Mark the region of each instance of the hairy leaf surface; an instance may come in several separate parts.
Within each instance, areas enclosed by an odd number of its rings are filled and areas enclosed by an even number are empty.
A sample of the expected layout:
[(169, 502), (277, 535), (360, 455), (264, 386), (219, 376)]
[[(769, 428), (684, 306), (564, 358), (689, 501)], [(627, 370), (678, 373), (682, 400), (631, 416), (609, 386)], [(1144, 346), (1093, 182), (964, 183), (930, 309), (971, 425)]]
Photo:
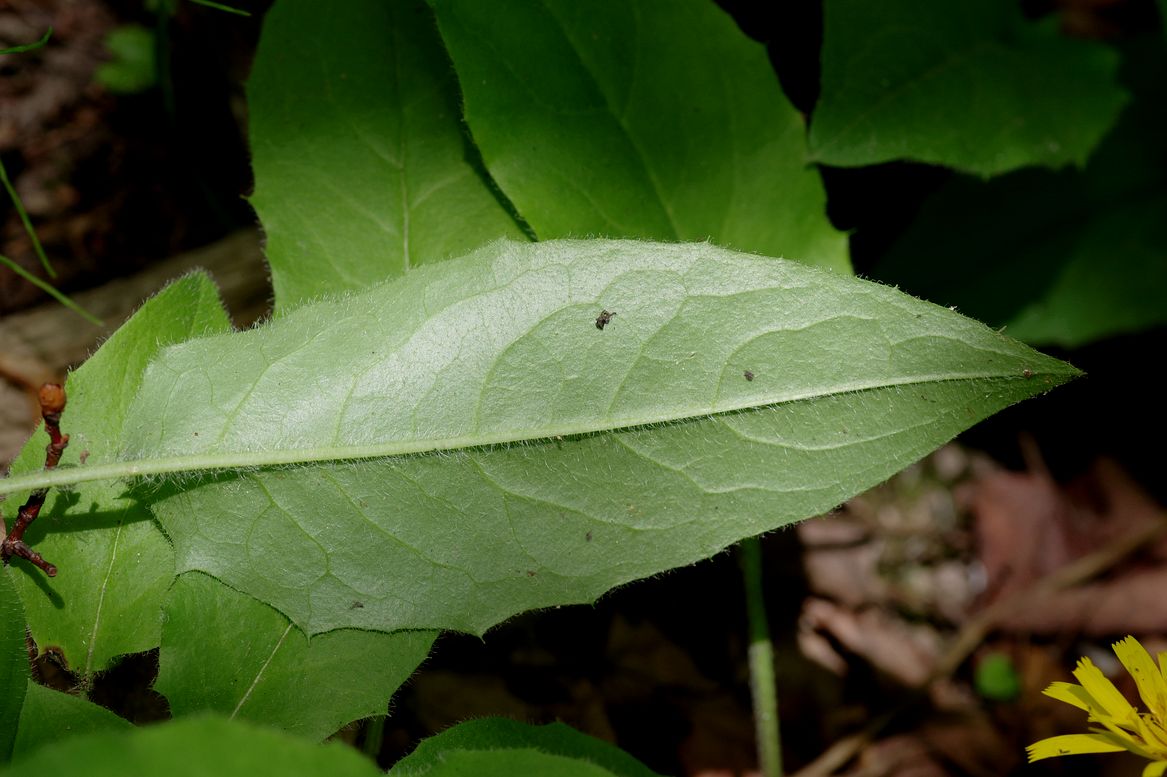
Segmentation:
[(832, 228), (825, 215), (825, 195), (817, 172), (806, 165), (805, 123), (784, 96), (762, 45), (748, 39), (724, 12), (704, 0), (665, 3), (621, 0), (480, 3), (475, 0), (433, 0), (441, 32), (456, 67), (465, 97), (465, 117), (492, 176), (541, 238), (597, 236), (684, 240), (714, 240), (717, 244), (849, 270), (846, 237)]
[[(114, 657), (158, 646), (162, 598), (174, 574), (172, 549), (144, 506), (126, 495), (123, 483), (94, 481), (68, 491), (51, 491), (41, 516), (26, 534), (26, 540), (61, 570), (53, 579), (20, 559), (13, 562), (14, 579), (21, 594), (33, 639), (41, 650), (57, 647), (70, 669), (84, 678), (109, 666)], [(62, 419), (62, 431), (71, 437), (57, 473), (64, 476), (114, 462), (131, 402), (146, 366), (165, 346), (201, 335), (231, 330), (212, 280), (201, 274), (182, 278), (150, 300), (67, 380), (68, 404)], [(48, 438), (42, 427), (12, 465), (11, 474), (34, 473), (43, 467)], [(18, 494), (5, 504), (21, 505), (25, 494)]]
[(252, 202), (263, 221), (277, 307), (281, 311), (324, 293), (361, 288), (421, 264), (461, 254), (480, 245), (481, 236), (522, 238), (521, 231), (476, 170), (461, 125), (457, 85), (428, 7), (412, 0), (347, 0), (342, 3), (322, 3), (317, 0), (281, 0), (268, 12), (249, 87), (249, 122), (256, 187)]
[[(744, 537), (822, 512), (893, 473), (991, 412), (1074, 377), (1076, 370), (956, 314), (877, 285), (789, 262), (747, 256), (704, 245), (664, 245), (632, 241), (553, 241), (539, 244), (495, 243), (463, 259), (434, 265), (359, 295), (307, 305), (260, 329), (192, 341), (169, 349), (154, 362), (135, 401), (119, 462), (105, 468), (28, 476), (3, 487), (80, 478), (217, 471), (180, 487), (155, 510), (176, 545), (179, 571), (201, 570), (277, 608), (310, 634), (348, 627), (372, 629), (449, 628), (477, 632), (526, 609), (591, 600), (616, 585), (703, 558)], [(603, 308), (618, 314), (602, 331), (594, 321)], [(317, 466), (280, 469), (271, 465), (313, 463)]]
[(1053, 25), (1025, 22), (1016, 3), (979, 0), (867, 2), (863, 0), (825, 0), (822, 91), (811, 122), (810, 145), (815, 160), (829, 165), (854, 166), (904, 159), (940, 164), (986, 177), (1029, 165), (1049, 166), (1082, 165), (1117, 116), (1125, 98), (1115, 82), (1118, 56), (1100, 44), (1063, 37)]
[[(390, 634), (353, 630), (340, 630), (318, 635), (309, 641), (303, 632), (277, 611), (200, 573), (179, 575), (167, 597), (156, 689), (168, 697), (175, 717), (210, 710), (234, 718), (261, 722), (310, 739), (322, 740), (353, 720), (385, 713), (389, 698), (427, 655), (436, 633), (412, 630)], [(363, 609), (364, 603), (353, 599), (349, 608)]]

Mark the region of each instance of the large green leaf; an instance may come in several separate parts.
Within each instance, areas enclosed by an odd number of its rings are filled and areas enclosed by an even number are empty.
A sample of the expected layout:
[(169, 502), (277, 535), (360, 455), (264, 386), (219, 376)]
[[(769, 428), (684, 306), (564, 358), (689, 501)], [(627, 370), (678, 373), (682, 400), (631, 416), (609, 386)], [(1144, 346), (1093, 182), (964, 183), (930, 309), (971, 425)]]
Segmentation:
[(47, 688), (28, 679), (26, 700), (20, 716), (14, 751), (14, 758), (23, 758), (43, 747), (61, 742), (71, 737), (98, 732), (118, 731), (132, 728), (130, 723), (117, 715), (93, 703), (79, 697)]
[(1081, 230), (1073, 252), (1043, 297), (1027, 306), (1008, 324), (1011, 335), (1033, 343), (1075, 346), (1103, 337), (1136, 332), (1167, 324), (1167, 227), (1167, 197), (1166, 193), (1125, 207), (1112, 209), (1092, 220), (1088, 228)]
[(0, 763), (7, 762), (12, 755), (17, 727), (24, 701), (29, 677), (28, 655), (25, 643), (25, 621), (20, 601), (7, 569), (0, 569)]
[[(61, 570), (51, 579), (22, 560), (13, 561), (14, 578), (23, 600), (32, 636), (41, 650), (57, 647), (71, 669), (84, 678), (107, 667), (115, 656), (157, 647), (161, 625), (161, 600), (174, 574), (172, 550), (147, 511), (116, 482), (95, 482), (67, 491), (54, 491), (25, 538)], [(130, 404), (147, 363), (166, 346), (196, 336), (231, 330), (212, 280), (199, 273), (177, 281), (148, 302), (67, 381), (68, 401), (61, 428), (71, 439), (61, 462), (62, 473), (110, 464), (117, 460)], [(33, 473), (43, 468), (47, 435), (40, 429), (12, 465), (11, 474)], [(8, 501), (19, 505), (24, 496)]]
[[(178, 577), (166, 601), (159, 674), (155, 687), (169, 699), (175, 717), (209, 710), (233, 717), (259, 722), (319, 741), (355, 719), (385, 713), (389, 697), (426, 657), (436, 634), (420, 631), (387, 634), (343, 629), (315, 636), (312, 640), (277, 611), (202, 574), (190, 573)], [(354, 599), (349, 606), (358, 609), (365, 605)]]
[(125, 731), (95, 733), (71, 738), (54, 746), (41, 748), (0, 771), (0, 775), (23, 776), (32, 774), (59, 777), (126, 777), (130, 775), (166, 775), (170, 777), (252, 777), (258, 775), (280, 775), (284, 777), (371, 777), (382, 774), (375, 765), (352, 749), (342, 744), (316, 745), (250, 724), (213, 718), (195, 718)]
[[(633, 241), (555, 241), (535, 244), (495, 243), (461, 260), (433, 265), (361, 294), (304, 306), (263, 328), (175, 345), (155, 361), (135, 402), (121, 462), (0, 481), (0, 491), (94, 478), (208, 472), (155, 505), (176, 546), (179, 570), (201, 570), (279, 609), (310, 635), (338, 628), (453, 628), (477, 633), (521, 610), (590, 600), (619, 584), (709, 556), (734, 541), (819, 513), (883, 479), (991, 412), (1072, 378), (1077, 371), (961, 316), (880, 286), (792, 263), (737, 254), (704, 244), (664, 245)], [(594, 322), (601, 308), (618, 313), (603, 331)]]
[(927, 200), (918, 217), (875, 268), (874, 275), (934, 302), (949, 305), (1032, 343), (1055, 343), (1073, 347), (1099, 338), (1167, 324), (1167, 266), (1162, 249), (1167, 242), (1167, 101), (1167, 50), (1158, 34), (1126, 46), (1122, 78), (1135, 96), (1112, 133), (1102, 143), (1083, 171), (1021, 171), (986, 182), (960, 176)]
[(558, 777), (618, 777), (616, 773), (588, 761), (549, 753), (533, 749), (508, 748), (489, 750), (455, 750), (444, 755), (441, 760), (435, 761), (416, 771), (399, 771), (400, 775), (435, 777), (538, 777), (542, 775), (554, 775)]
[(1029, 165), (1062, 166), (1073, 163), (1081, 166), (1117, 116), (1125, 97), (1114, 81), (1118, 56), (1100, 44), (1062, 37), (1053, 25), (1025, 22), (1015, 0), (883, 0), (825, 0), (821, 95), (811, 123), (810, 143), (815, 161), (838, 166), (858, 166), (903, 159), (940, 164), (986, 177)]
[(250, 134), (256, 189), (252, 201), (264, 224), (277, 306), (281, 310), (322, 293), (356, 289), (423, 263), (463, 253), (486, 239), (522, 234), (470, 161), (460, 122), (457, 86), (428, 7), (412, 0), (347, 0), (342, 3), (322, 3), (317, 0), (280, 0), (265, 17), (263, 34), (248, 89)]
[(825, 216), (825, 196), (817, 172), (806, 166), (805, 122), (784, 97), (762, 46), (745, 37), (729, 17), (706, 0), (664, 3), (620, 0), (481, 3), (474, 0), (432, 0), (442, 34), (458, 72), (465, 99), (465, 116), (492, 176), (541, 238), (596, 235), (674, 240), (713, 240), (722, 245), (848, 270), (846, 238), (831, 227)]
[(489, 760), (478, 760), (488, 753), (509, 753), (514, 757), (512, 774), (564, 774), (552, 766), (554, 762), (522, 772), (518, 766), (529, 755), (517, 755), (516, 751), (526, 754), (535, 752), (561, 759), (567, 763), (588, 762), (605, 774), (627, 777), (654, 777), (654, 773), (627, 753), (610, 744), (586, 735), (560, 723), (541, 726), (534, 726), (503, 718), (484, 718), (465, 722), (422, 741), (414, 752), (397, 763), (389, 773), (391, 777), (411, 777), (415, 775), (446, 774), (452, 760), (459, 752), (464, 760), (457, 760), (458, 768), (467, 768), (466, 774), (475, 774), (478, 767), (485, 769), (506, 766), (508, 755), (496, 756)]

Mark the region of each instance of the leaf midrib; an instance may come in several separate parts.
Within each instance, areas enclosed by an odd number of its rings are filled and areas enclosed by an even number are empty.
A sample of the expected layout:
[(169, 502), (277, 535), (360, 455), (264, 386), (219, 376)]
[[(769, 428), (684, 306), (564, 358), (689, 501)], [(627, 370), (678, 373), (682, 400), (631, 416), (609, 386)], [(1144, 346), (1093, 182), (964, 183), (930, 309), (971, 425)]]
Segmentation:
[(967, 381), (1016, 381), (1039, 382), (1044, 378), (1057, 378), (1056, 383), (1047, 383), (1050, 388), (1077, 374), (1072, 368), (1063, 372), (1035, 371), (1028, 377), (1012, 372), (947, 373), (939, 375), (917, 375), (903, 378), (850, 384), (825, 391), (819, 390), (764, 403), (726, 403), (715, 411), (678, 416), (665, 414), (627, 419), (609, 419), (605, 424), (552, 426), (536, 431), (527, 429), (512, 433), (499, 433), (448, 438), (395, 441), (370, 445), (211, 453), (113, 462), (90, 466), (59, 467), (0, 480), (0, 496), (40, 488), (66, 486), (102, 480), (119, 480), (171, 474), (258, 468), (262, 467), (385, 458), (505, 445), (525, 441), (624, 431), (670, 423), (684, 423), (702, 419), (855, 393), (916, 385), (931, 385)]

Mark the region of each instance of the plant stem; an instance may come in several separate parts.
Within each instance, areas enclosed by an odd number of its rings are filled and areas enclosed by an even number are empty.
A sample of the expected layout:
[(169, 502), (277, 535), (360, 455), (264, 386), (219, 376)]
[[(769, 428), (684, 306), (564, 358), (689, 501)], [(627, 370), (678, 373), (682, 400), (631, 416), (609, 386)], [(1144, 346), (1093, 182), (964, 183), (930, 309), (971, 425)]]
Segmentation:
[(66, 307), (81, 316), (94, 325), (101, 326), (104, 322), (83, 309), (79, 305), (50, 285), (28, 272), (14, 261), (0, 254), (0, 265), (6, 266), (18, 275), (37, 287), (44, 291)]
[[(24, 542), (24, 533), (35, 520), (44, 504), (48, 489), (42, 488), (34, 491), (19, 510), (12, 531), (8, 532), (1, 516), (0, 519), (0, 560), (5, 566), (13, 556), (23, 558), (40, 568), (50, 577), (56, 576), (58, 569)], [(39, 400), (46, 431), (50, 439), (46, 452), (45, 470), (52, 470), (56, 468), (69, 441), (69, 435), (61, 433), (59, 424), (67, 399), (62, 385), (47, 382), (40, 389)]]
[(383, 742), (385, 725), (387, 718), (386, 714), (367, 718), (364, 723), (364, 737), (361, 750), (377, 764)]
[(0, 55), (4, 55), (20, 53), (31, 51), (40, 48), (46, 44), (52, 35), (53, 30), (50, 26), (40, 39), (32, 43), (14, 46), (8, 48), (0, 49)]
[(782, 777), (783, 772), (773, 645), (769, 631), (764, 598), (763, 567), (760, 539), (754, 537), (742, 541), (739, 550), (744, 582), (749, 635), (749, 664), (759, 764), (764, 777)]
[(0, 181), (6, 190), (31, 242), (35, 252), (48, 275), (55, 279), (57, 274), (51, 265), (44, 251), (43, 247), (19, 196), (11, 182), (2, 161), (0, 161)]

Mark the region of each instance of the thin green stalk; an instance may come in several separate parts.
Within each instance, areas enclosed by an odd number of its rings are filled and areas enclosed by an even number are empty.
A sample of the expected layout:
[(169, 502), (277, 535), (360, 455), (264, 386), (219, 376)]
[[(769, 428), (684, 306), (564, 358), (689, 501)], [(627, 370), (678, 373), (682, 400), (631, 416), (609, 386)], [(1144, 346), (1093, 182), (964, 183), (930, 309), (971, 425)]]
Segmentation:
[(743, 573), (749, 633), (749, 665), (759, 764), (764, 777), (782, 777), (783, 771), (773, 645), (769, 631), (765, 607), (762, 556), (760, 540), (756, 537), (743, 540), (739, 547), (740, 559)]
[(28, 52), (40, 48), (46, 44), (50, 38), (53, 32), (52, 27), (49, 27), (40, 39), (32, 43), (19, 45), (3, 49), (0, 49), (0, 55), (4, 55)]
[(17, 263), (5, 256), (0, 255), (0, 264), (6, 266), (18, 275), (47, 293), (63, 305), (97, 326), (102, 326), (103, 322), (98, 318), (92, 315), (55, 288), (27, 271)]
[(376, 763), (379, 757), (383, 742), (387, 715), (378, 715), (365, 720), (364, 727), (364, 737), (361, 749), (366, 755)]
[(43, 267), (51, 278), (57, 278), (56, 272), (51, 266), (29, 217), (19, 197), (8, 176), (6, 169), (0, 159), (0, 178), (14, 206), (31, 241), (35, 251)]
[[(43, 247), (19, 196), (11, 182), (1, 159), (0, 162), (0, 179), (12, 202), (32, 243), (35, 252), (48, 275), (53, 278), (58, 277), (44, 251)], [(34, 276), (8, 257), (0, 255), (0, 265), (6, 266), (18, 275), (47, 293), (63, 305), (97, 326), (102, 326), (103, 322), (85, 310), (51, 285)], [(35, 44), (29, 44), (25, 47), (18, 47), (7, 51), (28, 50), (42, 45), (52, 33), (51, 27), (43, 38)]]
[(228, 13), (248, 17), (252, 16), (250, 12), (219, 3), (212, 0), (191, 0), (193, 3)]

